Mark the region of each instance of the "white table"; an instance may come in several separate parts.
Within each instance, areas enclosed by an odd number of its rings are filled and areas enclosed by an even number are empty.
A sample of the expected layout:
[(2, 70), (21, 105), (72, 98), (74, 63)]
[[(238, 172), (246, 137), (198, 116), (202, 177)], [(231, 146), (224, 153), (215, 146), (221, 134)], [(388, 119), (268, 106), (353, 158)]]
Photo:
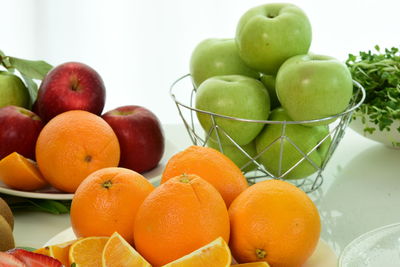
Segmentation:
[[(324, 173), (324, 182), (320, 189), (310, 194), (318, 206), (323, 222), (322, 238), (330, 244), (338, 255), (346, 244), (361, 234), (376, 227), (400, 221), (400, 150), (391, 149), (362, 137), (350, 129), (347, 129), (346, 133), (330, 161)], [(69, 215), (54, 215), (38, 212), (17, 212), (15, 216), (15, 224), (14, 235), (18, 246), (40, 247), (53, 236), (70, 226)], [(169, 157), (176, 152), (185, 148), (191, 143), (183, 125), (163, 125), (167, 141), (166, 152), (158, 168), (145, 175), (149, 178), (153, 177), (160, 173)]]

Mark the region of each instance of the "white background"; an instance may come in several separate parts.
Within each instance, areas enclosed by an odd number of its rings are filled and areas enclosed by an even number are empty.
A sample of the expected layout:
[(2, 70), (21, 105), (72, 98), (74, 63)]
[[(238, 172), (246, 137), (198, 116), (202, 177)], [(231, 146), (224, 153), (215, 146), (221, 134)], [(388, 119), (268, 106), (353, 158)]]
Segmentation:
[[(177, 78), (187, 72), (191, 53), (196, 44), (206, 38), (229, 38), (234, 36), (237, 21), (246, 10), (254, 6), (275, 1), (259, 0), (140, 0), (111, 0), (0, 0), (1, 6), (0, 49), (8, 55), (31, 59), (42, 59), (54, 65), (69, 61), (78, 61), (88, 64), (99, 72), (106, 84), (107, 94), (105, 111), (124, 105), (132, 104), (144, 106), (153, 111), (163, 123), (175, 123), (180, 121), (176, 108), (168, 92), (170, 84)], [(399, 46), (400, 34), (400, 1), (394, 0), (337, 0), (333, 1), (293, 0), (290, 2), (302, 8), (309, 17), (313, 28), (312, 52), (330, 55), (344, 61), (350, 53), (371, 49), (377, 44), (383, 47)]]

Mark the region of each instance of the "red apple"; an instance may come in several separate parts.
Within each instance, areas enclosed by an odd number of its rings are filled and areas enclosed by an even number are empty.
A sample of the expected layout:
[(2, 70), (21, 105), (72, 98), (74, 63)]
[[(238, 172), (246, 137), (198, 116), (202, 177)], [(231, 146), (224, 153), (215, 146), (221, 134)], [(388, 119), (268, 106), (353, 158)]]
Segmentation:
[(158, 119), (151, 111), (143, 107), (131, 105), (132, 106), (123, 106), (107, 112), (101, 117), (112, 127), (118, 138), (120, 145), (121, 152), (120, 161), (120, 167), (124, 167), (142, 173), (156, 167), (161, 159), (164, 152), (164, 137), (162, 128)]
[(1, 159), (13, 152), (17, 152), (22, 155), (33, 160), (35, 159), (35, 147), (38, 136), (43, 126), (42, 120), (33, 112), (24, 108), (15, 106), (7, 106), (0, 109), (0, 159)]
[(104, 107), (105, 101), (105, 87), (102, 79), (96, 71), (90, 67), (82, 63), (74, 62), (67, 62), (56, 67), (48, 73), (42, 82), (38, 92), (37, 104), (38, 115), (46, 122), (57, 115), (66, 111), (79, 109), (91, 112), (95, 114), (100, 115)]

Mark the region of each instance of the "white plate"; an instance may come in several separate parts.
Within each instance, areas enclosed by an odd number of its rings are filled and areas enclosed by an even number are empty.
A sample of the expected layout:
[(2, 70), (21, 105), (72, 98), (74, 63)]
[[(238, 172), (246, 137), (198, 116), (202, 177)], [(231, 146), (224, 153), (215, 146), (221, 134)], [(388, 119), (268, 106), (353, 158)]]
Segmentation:
[[(308, 260), (302, 267), (336, 267), (338, 259), (331, 247), (323, 240), (321, 238), (316, 249), (312, 256)], [(43, 246), (47, 246), (61, 243), (76, 239), (76, 237), (71, 227), (61, 232), (46, 242)]]
[[(48, 187), (35, 191), (23, 191), (9, 188), (0, 181), (0, 193), (11, 195), (19, 197), (31, 198), (40, 199), (65, 200), (71, 200), (75, 194), (72, 193), (65, 193), (58, 190), (52, 187)], [(166, 163), (170, 157), (178, 151), (177, 147), (166, 139), (165, 148), (165, 152), (162, 159), (158, 165), (158, 166), (151, 170), (142, 174), (145, 177), (151, 182), (156, 185), (158, 185), (156, 181), (160, 179), (161, 174), (165, 167)]]
[(64, 193), (57, 190), (52, 187), (49, 187), (35, 191), (32, 192), (28, 191), (23, 191), (9, 188), (0, 181), (0, 193), (11, 195), (19, 197), (31, 198), (40, 199), (64, 200), (70, 200), (72, 199), (74, 194), (68, 193)]

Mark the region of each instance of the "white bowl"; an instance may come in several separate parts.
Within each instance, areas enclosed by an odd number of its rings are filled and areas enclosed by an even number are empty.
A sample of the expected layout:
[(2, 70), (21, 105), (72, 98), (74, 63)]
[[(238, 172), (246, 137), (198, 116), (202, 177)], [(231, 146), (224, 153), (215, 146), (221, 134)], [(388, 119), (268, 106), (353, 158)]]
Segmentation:
[[(400, 126), (400, 120), (396, 121), (391, 125), (390, 130), (386, 130), (380, 131), (378, 126), (376, 124), (369, 122), (369, 118), (370, 117), (366, 116), (366, 124), (362, 124), (360, 116), (355, 112), (355, 118), (350, 124), (350, 128), (357, 132), (359, 134), (374, 141), (381, 143), (389, 147), (393, 148), (400, 149), (400, 134), (398, 130), (397, 130)], [(363, 130), (367, 127), (373, 127), (377, 129), (371, 134)]]
[(375, 267), (380, 266), (385, 267), (400, 266), (400, 222), (375, 229), (360, 236), (353, 241), (345, 248), (340, 256), (339, 263), (339, 267)]

